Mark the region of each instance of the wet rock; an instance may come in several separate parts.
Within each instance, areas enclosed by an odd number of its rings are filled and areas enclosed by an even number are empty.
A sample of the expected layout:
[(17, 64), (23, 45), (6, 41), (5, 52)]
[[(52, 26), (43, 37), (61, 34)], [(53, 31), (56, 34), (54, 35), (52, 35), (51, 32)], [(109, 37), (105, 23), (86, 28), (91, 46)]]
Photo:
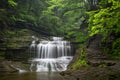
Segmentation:
[(0, 61), (0, 72), (16, 72), (18, 71), (10, 66), (8, 61)]
[(5, 41), (2, 39), (0, 39), (0, 43), (3, 43)]
[(98, 67), (103, 65), (107, 67), (108, 66), (113, 66), (118, 62), (111, 60), (104, 60), (98, 59), (100, 60), (96, 59), (91, 60), (93, 59), (89, 60), (88, 63), (89, 65), (94, 67)]
[[(99, 67), (89, 67), (85, 68), (81, 70), (73, 71), (69, 71), (71, 70), (63, 72), (64, 73), (61, 73), (65, 75), (63, 76), (65, 79), (66, 80), (120, 80), (120, 71), (117, 69), (115, 69), (111, 67), (106, 67), (108, 68), (104, 67), (105, 68), (101, 67), (103, 68)], [(116, 66), (118, 66), (117, 64)]]
[(68, 67), (68, 70), (60, 73), (60, 74), (64, 76), (65, 80), (120, 80), (120, 60), (112, 60), (106, 57), (105, 53), (103, 53), (102, 45), (101, 40), (102, 42), (102, 37), (99, 33), (98, 35), (94, 35), (94, 36), (90, 38), (86, 44), (86, 47), (84, 49), (86, 56), (87, 64), (90, 66), (84, 67), (85, 66), (77, 68), (77, 70), (75, 70), (71, 69), (71, 66), (82, 57), (80, 57), (81, 51), (81, 49), (79, 49), (77, 50), (75, 55), (72, 61)]
[(5, 59), (10, 60), (17, 61), (21, 61), (28, 60), (29, 56), (30, 58), (28, 48), (22, 48), (14, 49), (8, 48), (10, 49), (6, 49), (5, 58)]
[(104, 53), (103, 52), (102, 45), (101, 41), (102, 43), (102, 35), (98, 34), (96, 35), (92, 36), (94, 37), (89, 38), (89, 39), (86, 44), (86, 49), (85, 49), (87, 56), (88, 61), (90, 59), (105, 59), (106, 57)]

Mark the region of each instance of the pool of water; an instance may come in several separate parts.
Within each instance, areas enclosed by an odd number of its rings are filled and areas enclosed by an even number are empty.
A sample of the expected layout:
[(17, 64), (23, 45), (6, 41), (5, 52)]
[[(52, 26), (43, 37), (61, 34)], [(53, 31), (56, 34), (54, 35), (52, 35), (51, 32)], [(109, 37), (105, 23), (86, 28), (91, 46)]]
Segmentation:
[(0, 71), (0, 80), (66, 80), (60, 75), (59, 74), (59, 73), (54, 72), (50, 73), (46, 72), (32, 72), (18, 73), (1, 73)]

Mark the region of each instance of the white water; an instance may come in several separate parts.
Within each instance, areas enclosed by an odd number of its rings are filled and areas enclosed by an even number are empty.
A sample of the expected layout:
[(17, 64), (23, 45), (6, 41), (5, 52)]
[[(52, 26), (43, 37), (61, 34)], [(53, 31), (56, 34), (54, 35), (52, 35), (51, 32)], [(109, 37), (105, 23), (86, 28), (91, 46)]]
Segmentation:
[(35, 40), (33, 40), (31, 45), (30, 46), (30, 53), (35, 53), (36, 51), (36, 44)]
[(38, 44), (35, 43), (35, 41), (33, 41), (30, 47), (32, 50), (32, 48), (37, 51), (33, 51), (36, 52), (37, 55), (36, 58), (32, 59), (31, 61), (32, 63), (30, 69), (32, 71), (40, 72), (44, 72), (53, 71), (51, 72), (58, 71), (63, 71), (67, 69), (67, 65), (69, 64), (72, 59), (71, 50), (70, 42), (68, 41), (64, 41), (63, 38), (59, 37), (53, 37), (53, 39), (52, 37), (53, 41), (40, 41), (40, 43)]

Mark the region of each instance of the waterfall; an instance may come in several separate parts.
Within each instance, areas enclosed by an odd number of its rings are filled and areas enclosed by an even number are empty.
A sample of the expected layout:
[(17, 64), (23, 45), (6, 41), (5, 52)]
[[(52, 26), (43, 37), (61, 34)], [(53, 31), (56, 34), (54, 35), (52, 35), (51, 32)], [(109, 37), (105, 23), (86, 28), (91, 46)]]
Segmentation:
[(33, 40), (31, 45), (30, 46), (30, 55), (28, 56), (32, 57), (35, 56), (36, 50), (36, 42), (37, 41)]
[(70, 42), (68, 41), (63, 40), (63, 38), (59, 37), (54, 37), (53, 36), (52, 41), (46, 41), (44, 40), (39, 42), (41, 43), (37, 44), (36, 45), (35, 41), (33, 41), (30, 47), (31, 50), (32, 48), (37, 51), (34, 51), (36, 55), (36, 58), (34, 58), (31, 60), (29, 61), (31, 61), (31, 65), (30, 69), (31, 71), (42, 72), (42, 71), (44, 72), (53, 71), (51, 72), (56, 71), (63, 71), (67, 69), (67, 65), (69, 64), (72, 59), (71, 49)]

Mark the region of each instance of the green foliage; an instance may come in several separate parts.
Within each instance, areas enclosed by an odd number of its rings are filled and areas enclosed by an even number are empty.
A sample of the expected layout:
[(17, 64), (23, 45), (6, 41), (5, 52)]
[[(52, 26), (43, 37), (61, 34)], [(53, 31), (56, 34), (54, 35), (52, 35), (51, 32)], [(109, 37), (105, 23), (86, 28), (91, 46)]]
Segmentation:
[(112, 49), (109, 55), (111, 58), (116, 59), (120, 59), (120, 38), (118, 38), (113, 42), (112, 47)]
[[(30, 30), (26, 29), (18, 29), (20, 30), (15, 29), (11, 31), (11, 30), (6, 31), (6, 35), (7, 33), (6, 38), (5, 42), (4, 42), (6, 47), (16, 49), (17, 48), (24, 47), (28, 46), (30, 42), (29, 41), (29, 40), (31, 36), (30, 32), (31, 33), (32, 33)], [(26, 42), (26, 40), (27, 40), (27, 41)]]
[(112, 50), (111, 52), (107, 51), (110, 52), (107, 54), (112, 54), (112, 56), (120, 56), (119, 50), (120, 48), (119, 49), (120, 45), (119, 47), (120, 43), (119, 37), (120, 36), (116, 37), (115, 36), (119, 34), (120, 32), (120, 21), (119, 23), (120, 17), (120, 13), (119, 11), (120, 7), (119, 3), (120, 5), (120, 1), (116, 0), (102, 0), (100, 4), (99, 5), (99, 9), (97, 10), (88, 12), (89, 16), (89, 21), (88, 19), (89, 25), (89, 34), (90, 32), (89, 36), (92, 36), (96, 34), (102, 34), (103, 36), (103, 41), (107, 39), (108, 38), (110, 34), (114, 34), (114, 36), (115, 38), (114, 42), (113, 40), (111, 47), (112, 45)]
[(6, 33), (10, 36), (12, 36), (16, 34), (15, 32), (11, 31), (7, 31)]
[(73, 64), (72, 69), (74, 70), (76, 70), (81, 69), (79, 68), (83, 66), (86, 67), (89, 65), (85, 62), (87, 62), (84, 58), (83, 60), (79, 60), (75, 63)]
[(113, 1), (109, 0), (108, 1), (108, 5), (110, 1), (113, 5), (109, 7), (103, 8), (105, 7), (101, 7), (99, 10), (88, 12), (89, 16), (90, 16), (89, 21), (89, 26), (90, 36), (92, 36), (96, 34), (101, 33), (104, 35), (108, 35), (110, 32), (115, 31), (115, 33), (118, 33), (119, 31), (119, 23), (120, 11), (119, 13), (117, 9), (119, 9), (120, 7), (120, 6), (117, 5), (120, 3), (119, 1), (117, 1), (111, 0)]
[(88, 38), (87, 35), (83, 34), (85, 33), (79, 32), (80, 33), (76, 34), (76, 41), (81, 41), (81, 42), (86, 40)]
[[(80, 31), (78, 31), (79, 28), (83, 21), (83, 20), (80, 19), (85, 15), (85, 10), (86, 12), (85, 6), (87, 3), (86, 4), (84, 0), (74, 0), (76, 1), (68, 0), (34, 0), (25, 0), (27, 1), (19, 0), (8, 0), (4, 1), (2, 0), (1, 3), (6, 4), (8, 3), (9, 5), (2, 5), (5, 6), (1, 9), (0, 10), (0, 15), (2, 15), (2, 21), (7, 23), (11, 25), (17, 25), (15, 24), (17, 21), (29, 24), (31, 24), (36, 27), (40, 27), (38, 28), (52, 35), (69, 37), (70, 39), (71, 35), (71, 31), (75, 34), (73, 34), (74, 36), (77, 32), (78, 33), (82, 35)], [(5, 11), (9, 10), (8, 11), (8, 12)], [(76, 30), (76, 31), (74, 30), (75, 28)], [(67, 34), (69, 35), (64, 35)], [(4, 20), (6, 21), (3, 21)]]
[[(81, 17), (85, 15), (85, 7), (84, 3), (85, 4), (84, 0), (82, 1), (78, 0), (74, 1), (68, 0), (47, 0), (46, 3), (47, 1), (48, 5), (47, 9), (43, 10), (42, 12), (41, 19), (43, 20), (43, 24), (45, 22), (47, 26), (46, 27), (50, 28), (49, 30), (52, 28), (56, 30), (51, 30), (52, 31), (56, 33), (59, 32), (60, 34), (61, 35), (66, 37), (69, 38), (71, 37), (72, 33), (74, 33), (73, 35), (77, 36), (75, 34), (75, 33), (79, 33), (80, 35), (81, 31), (80, 33), (77, 31), (74, 31), (75, 27), (76, 29), (77, 30), (78, 30), (82, 22)], [(69, 35), (66, 35), (67, 34)]]
[(17, 3), (13, 0), (8, 0), (8, 2), (11, 6), (15, 7), (13, 6), (17, 6)]
[(86, 55), (86, 54), (83, 48), (80, 50), (79, 49), (80, 53), (79, 51), (79, 56), (77, 60), (76, 59), (76, 63), (75, 61), (74, 63), (71, 68), (71, 69), (76, 70), (82, 69), (80, 68), (83, 67), (88, 67), (90, 65), (87, 64)]
[[(89, 36), (92, 36), (96, 34), (102, 34), (103, 36), (103, 41), (107, 40), (108, 36), (108, 35), (113, 34), (116, 36), (111, 46), (112, 46), (112, 50), (110, 54), (114, 53), (115, 55), (119, 55), (119, 40), (120, 26), (119, 19), (120, 21), (120, 10), (119, 12), (120, 6), (120, 1), (116, 0), (101, 0), (96, 1), (100, 3), (96, 6), (98, 9), (91, 9), (93, 10), (88, 12), (87, 13), (88, 7), (90, 10), (92, 5), (92, 8), (95, 6), (92, 1), (88, 0), (0, 0), (1, 5), (0, 6), (0, 17), (1, 25), (5, 26), (5, 28), (12, 27), (16, 25), (16, 22), (20, 22), (24, 24), (31, 24), (33, 28), (34, 27), (39, 27), (37, 28), (51, 35), (62, 36), (63, 36), (74, 41), (80, 42), (84, 41), (88, 38), (87, 31), (84, 25), (88, 23), (85, 22), (87, 19), (87, 14), (89, 15), (88, 24), (90, 24), (88, 26)], [(17, 32), (7, 30), (6, 33), (7, 34), (10, 36), (17, 34), (15, 33)], [(25, 33), (23, 32), (21, 31), (21, 33)], [(1, 32), (2, 34), (5, 32)]]

